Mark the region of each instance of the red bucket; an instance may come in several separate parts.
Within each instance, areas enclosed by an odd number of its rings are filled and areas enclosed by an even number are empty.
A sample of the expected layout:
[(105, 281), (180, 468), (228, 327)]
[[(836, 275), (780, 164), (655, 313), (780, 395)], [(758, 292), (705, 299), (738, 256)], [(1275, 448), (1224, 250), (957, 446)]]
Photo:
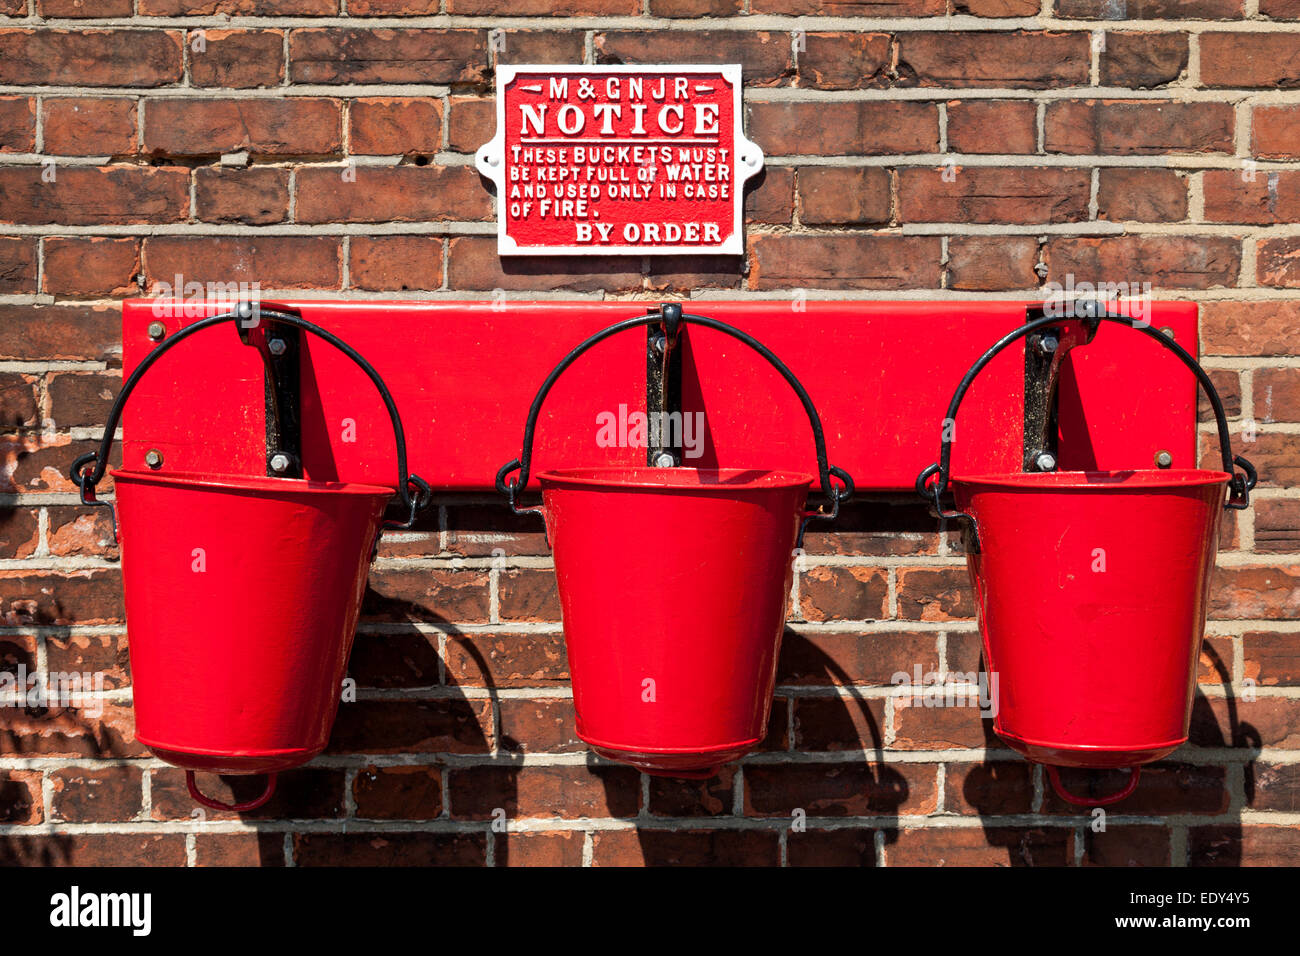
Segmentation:
[(654, 773), (710, 775), (755, 747), (765, 737), (792, 577), (793, 553), (812, 476), (765, 471), (593, 467), (540, 474), (548, 536), (554, 556), (579, 734), (598, 753)]
[[(517, 511), (542, 510), (553, 552), (571, 675), (578, 734), (599, 754), (660, 776), (707, 777), (757, 746), (766, 734), (793, 570), (793, 556), (806, 521), (813, 517), (833, 518), (853, 490), (849, 475), (828, 465), (820, 419), (802, 386), (769, 350), (732, 326), (707, 318), (680, 314), (667, 305), (662, 312), (619, 323), (583, 342), (546, 380), (532, 406), (525, 431), (523, 456), (501, 468), (496, 483)], [(830, 505), (827, 513), (804, 511), (812, 476), (767, 470), (628, 467), (559, 469), (540, 475), (543, 508), (519, 509), (515, 498), (527, 482), (536, 419), (548, 391), (561, 372), (585, 350), (615, 332), (664, 321), (667, 342), (676, 343), (675, 322), (715, 328), (752, 347), (777, 368), (801, 398), (813, 428), (822, 491)], [(514, 482), (504, 480), (514, 470), (521, 472)], [(832, 473), (844, 484), (832, 487)]]
[[(1013, 750), (1048, 766), (1050, 780), (1065, 800), (1087, 807), (1124, 799), (1137, 784), (1137, 766), (1164, 757), (1186, 741), (1225, 494), (1232, 489), (1228, 507), (1243, 507), (1255, 479), (1249, 463), (1237, 457), (1247, 475), (1235, 475), (1220, 399), (1193, 358), (1164, 335), (1152, 333), (1195, 370), (1215, 406), (1223, 441), (1225, 471), (1159, 469), (1029, 473), (951, 478), (957, 511), (942, 514), (967, 520), (967, 554), (988, 673), (996, 681), (994, 730)], [(1125, 789), (1104, 799), (1080, 798), (1063, 790), (1055, 767), (1134, 768)], [(951, 444), (945, 440), (941, 466), (931, 466), (917, 483), (937, 505)], [(1024, 327), (982, 358), (974, 373), (1011, 340), (1054, 321), (1045, 318)], [(955, 396), (947, 418), (952, 422), (971, 374)]]
[[(137, 738), (162, 759), (186, 770), (191, 793), (208, 806), (230, 809), (198, 793), (193, 772), (269, 775), (262, 797), (233, 809), (252, 809), (272, 796), (275, 773), (305, 763), (325, 749), (339, 704), (342, 683), (385, 507), (395, 493), (389, 487), (288, 478), (173, 473), (125, 469), (114, 471)], [(75, 462), (72, 472), (86, 502), (93, 502), (122, 407), (141, 376), (166, 350), (197, 331), (236, 318), (234, 314), (207, 319), (183, 329), (146, 358), (125, 385), (110, 415), (101, 450)], [(335, 337), (294, 316), (276, 314), (273, 321), (290, 323), (340, 345)], [(406, 476), (404, 435), (392, 408), (401, 475)], [(400, 486), (414, 513), (408, 482), (424, 485), (411, 475)], [(361, 362), (393, 407), (376, 372)]]

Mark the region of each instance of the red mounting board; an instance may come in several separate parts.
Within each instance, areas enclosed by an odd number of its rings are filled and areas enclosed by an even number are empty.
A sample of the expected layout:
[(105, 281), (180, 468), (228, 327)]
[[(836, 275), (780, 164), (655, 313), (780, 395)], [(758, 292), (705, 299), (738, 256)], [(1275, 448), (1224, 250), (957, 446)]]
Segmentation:
[[(403, 418), (413, 471), (442, 491), (487, 491), (501, 465), (519, 455), (527, 408), (546, 375), (578, 342), (608, 325), (655, 307), (648, 302), (345, 302), (280, 300), (351, 344), (375, 366), (392, 392)], [(919, 470), (937, 459), (942, 419), (957, 383), (973, 362), (1002, 335), (1025, 323), (1026, 302), (689, 301), (683, 309), (733, 324), (756, 337), (784, 360), (808, 391), (822, 418), (831, 463), (849, 471), (863, 490), (910, 491)], [(1173, 355), (1132, 330), (1104, 322), (1093, 343), (1074, 349), (1065, 362), (1060, 391), (1061, 468), (1151, 468), (1156, 451), (1168, 450), (1177, 468), (1196, 466), (1196, 383)], [(241, 344), (233, 324), (204, 331), (162, 358), (135, 390), (124, 418), (124, 464), (139, 469), (149, 448), (162, 451), (165, 471), (265, 472), (263, 369), (257, 351)], [(687, 326), (683, 364), (683, 411), (706, 414), (702, 455), (685, 463), (815, 471), (811, 433), (800, 403), (775, 371), (743, 344), (711, 329)], [(327, 344), (306, 334), (302, 376), (303, 460), (308, 477), (392, 484), (396, 481), (394, 444), (384, 406), (363, 373)], [(598, 446), (598, 413), (646, 410), (646, 334), (638, 328), (597, 344), (560, 378), (540, 415), (532, 474), (552, 467), (645, 463), (645, 448)], [(1018, 342), (993, 361), (968, 393), (956, 427), (953, 466), (956, 475), (1021, 470), (1024, 348)], [(162, 320), (169, 334), (199, 319), (157, 316), (150, 300), (131, 300), (123, 305), (124, 371), (129, 374), (155, 344), (148, 336), (149, 323)], [(1197, 312), (1193, 303), (1155, 303), (1148, 319), (1197, 355)]]

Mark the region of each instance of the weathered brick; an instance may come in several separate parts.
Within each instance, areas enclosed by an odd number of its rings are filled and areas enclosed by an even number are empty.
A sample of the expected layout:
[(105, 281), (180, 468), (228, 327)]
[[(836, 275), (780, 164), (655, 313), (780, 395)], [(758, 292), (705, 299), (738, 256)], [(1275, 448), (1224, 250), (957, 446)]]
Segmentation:
[(16, 294), (36, 292), (37, 272), (37, 239), (30, 237), (0, 237), (0, 294)]
[(103, 29), (60, 30), (45, 27), (38, 29), (0, 29), (0, 83), (17, 85), (155, 87), (177, 84), (182, 78), (182, 32), (145, 29), (127, 31)]
[(886, 33), (809, 33), (804, 36), (804, 48), (798, 56), (798, 73), (801, 86), (824, 89), (862, 89), (887, 87), (890, 83), (891, 37)]
[(279, 30), (206, 30), (202, 31), (202, 50), (191, 40), (189, 58), (190, 72), (194, 85), (200, 87), (249, 88), (278, 86), (284, 78), (284, 32)]
[(0, 153), (10, 152), (31, 153), (35, 151), (36, 107), (36, 100), (28, 97), (6, 96), (0, 98)]
[(1229, 567), (1217, 569), (1211, 586), (1210, 615), (1212, 619), (1273, 619), (1286, 618), (1300, 614), (1300, 567), (1261, 567)]
[(507, 820), (535, 818), (615, 818), (636, 816), (640, 800), (640, 775), (635, 769), (621, 766), (524, 766), (454, 767), (450, 772), (451, 816), (456, 819), (490, 820), (500, 811), (504, 811)]
[(1201, 82), (1205, 87), (1236, 88), (1300, 88), (1300, 33), (1289, 32), (1227, 33), (1206, 32), (1200, 35)]
[(247, 150), (256, 155), (321, 155), (339, 153), (342, 147), (341, 103), (333, 99), (301, 97), (269, 99), (170, 99), (150, 101), (146, 105), (144, 138), (146, 150), (158, 154), (184, 156), (215, 155)]
[(430, 820), (439, 817), (443, 811), (442, 769), (438, 767), (413, 766), (380, 767), (372, 766), (358, 770), (353, 785), (357, 817), (364, 819)]
[(1194, 866), (1300, 866), (1300, 846), (1295, 842), (1293, 827), (1259, 824), (1240, 825), (1212, 825), (1192, 827), (1188, 834), (1189, 863)]
[(133, 238), (82, 237), (52, 237), (44, 241), (43, 291), (56, 295), (81, 296), (128, 295), (139, 291), (135, 281), (140, 268), (140, 240)]
[[(21, 429), (37, 425), (39, 418), (37, 399), (38, 378), (32, 375), (6, 372), (0, 374), (0, 430)], [(6, 530), (0, 527), (0, 535), (6, 535)], [(8, 558), (20, 556), (16, 554), (7, 554)], [(22, 512), (14, 512), (12, 516), (16, 517)]]
[(906, 828), (899, 831), (896, 841), (885, 845), (885, 858), (887, 866), (1065, 866), (1073, 860), (1073, 829), (1064, 827), (998, 827), (986, 826), (982, 828)]
[(887, 603), (888, 586), (886, 572), (878, 568), (838, 567), (816, 567), (800, 573), (799, 590), (799, 615), (807, 621), (882, 619), (887, 616)]
[(99, 19), (118, 18), (130, 18), (133, 14), (133, 0), (37, 0), (37, 15), (47, 18), (95, 18)]
[(601, 830), (594, 832), (592, 840), (593, 849), (592, 866), (772, 866), (779, 862), (778, 834), (774, 831), (760, 830), (693, 829), (680, 831), (654, 828), (642, 828), (635, 830)]
[(350, 152), (354, 155), (388, 155), (437, 152), (441, 146), (442, 105), (440, 101), (432, 98), (407, 98), (384, 97), (353, 100), (349, 108), (350, 128)]
[(1260, 106), (1253, 109), (1251, 120), (1252, 142), (1252, 156), (1261, 159), (1294, 159), (1300, 157), (1300, 106)]
[(288, 218), (290, 202), (290, 171), (282, 168), (254, 166), (247, 168), (206, 167), (195, 171), (195, 190), (196, 212), (199, 219), (208, 222), (262, 225), (284, 222)]
[(464, 153), (472, 153), (493, 137), (495, 126), (495, 106), (491, 99), (476, 97), (450, 97), (449, 102), (449, 114), (447, 121), (449, 150)]
[(139, 0), (139, 11), (140, 15), (163, 17), (189, 15), (272, 16), (327, 16), (339, 13), (339, 0)]
[(1300, 241), (1293, 237), (1261, 240), (1256, 245), (1256, 263), (1257, 283), (1261, 286), (1284, 288), (1293, 288), (1300, 287)]
[(109, 408), (121, 387), (121, 376), (115, 372), (69, 372), (50, 373), (47, 379), (47, 399), (50, 418), (61, 428), (89, 426), (105, 422)]
[(765, 235), (751, 238), (752, 262), (749, 283), (753, 290), (784, 288), (892, 289), (938, 287), (940, 280), (940, 243), (936, 237), (877, 236), (852, 234), (827, 236)]
[(136, 153), (137, 135), (136, 102), (125, 98), (97, 98), (69, 97), (44, 100), (44, 149), (47, 154), (66, 155), (116, 156)]
[(1187, 68), (1189, 53), (1188, 34), (1161, 32), (1125, 32), (1105, 33), (1105, 47), (1100, 56), (1100, 77), (1103, 85), (1138, 88), (1153, 88), (1177, 81)]
[(390, 84), (405, 83), (428, 84), (484, 83), (488, 74), (486, 31), (464, 29), (307, 28), (293, 30), (290, 35), (290, 80), (295, 83), (320, 84)]
[(441, 287), (443, 276), (442, 262), (443, 238), (436, 236), (404, 236), (355, 237), (350, 240), (349, 267), (350, 287), (372, 291), (434, 290)]
[[(5, 770), (0, 772), (0, 823), (8, 825), (26, 825), (42, 823), (43, 803), (40, 771)], [(0, 860), (3, 860), (3, 845), (0, 843)]]
[(170, 282), (175, 275), (183, 275), (187, 281), (210, 282), (259, 282), (263, 289), (339, 288), (341, 283), (341, 244), (338, 238), (326, 236), (231, 236), (217, 237), (157, 236), (145, 240), (145, 259), (150, 280)]
[(184, 834), (175, 833), (161, 834), (103, 833), (92, 839), (68, 834), (14, 835), (0, 837), (0, 865), (102, 867), (156, 866), (183, 867), (186, 862), (186, 839)]
[(905, 83), (927, 87), (965, 88), (978, 87), (1037, 89), (1087, 84), (1090, 65), (1090, 40), (1087, 32), (1003, 31), (985, 33), (957, 31), (945, 32), (917, 32), (900, 32), (897, 71)]
[(1100, 169), (1097, 197), (1098, 217), (1114, 221), (1177, 222), (1187, 218), (1188, 204), (1187, 182), (1183, 176), (1171, 169), (1145, 169), (1129, 167), (1112, 167)]
[(490, 704), (485, 700), (361, 700), (340, 706), (329, 747), (330, 753), (435, 753), (482, 754), (492, 750)]
[(1255, 550), (1261, 552), (1291, 552), (1300, 551), (1300, 501), (1277, 499), (1255, 501), (1256, 520), (1255, 525)]
[(561, 684), (569, 680), (568, 664), (562, 634), (525, 633), (480, 634), (449, 636), (446, 641), (445, 659), (448, 682), (460, 687), (483, 686), (499, 688), (512, 687), (535, 687)]
[(33, 166), (0, 168), (0, 220), (31, 225), (61, 224), (70, 225), (143, 224), (184, 221), (189, 212), (189, 172), (183, 169), (115, 165), (104, 167), (75, 167), (55, 168), (53, 181), (49, 180), (46, 168)]
[(594, 45), (597, 63), (656, 64), (670, 62), (710, 64), (743, 63), (743, 81), (749, 86), (771, 86), (787, 82), (794, 70), (792, 47), (788, 32), (745, 29), (741, 30), (710, 30), (685, 32), (662, 30), (626, 30), (600, 31), (595, 34)]
[(884, 223), (889, 221), (891, 210), (891, 188), (889, 171), (876, 167), (845, 167), (809, 166), (798, 170), (799, 216), (801, 223), (811, 226)]
[(1054, 223), (1086, 220), (1091, 182), (1090, 171), (1051, 167), (958, 167), (953, 176), (944, 168), (906, 168), (899, 172), (899, 216), (903, 222)]
[(448, 248), (448, 285), (459, 290), (561, 290), (578, 291), (639, 289), (642, 283), (641, 271), (634, 257), (620, 256), (546, 257), (527, 257), (517, 260), (497, 256), (495, 237), (453, 237)]
[(346, 833), (296, 833), (293, 838), (293, 858), (296, 866), (351, 866), (382, 867), (403, 866), (419, 867), (438, 866), (480, 866), (486, 864), (486, 833), (423, 833), (390, 831), (369, 833), (359, 830), (353, 830)]
[(946, 106), (948, 147), (952, 152), (982, 154), (1022, 154), (1035, 152), (1037, 144), (1037, 107), (1031, 100), (989, 100), (950, 100)]
[(1300, 338), (1300, 302), (1290, 301), (1264, 302), (1227, 302), (1209, 302), (1202, 306), (1201, 329), (1201, 348), (1204, 355), (1247, 356), (1290, 356), (1293, 352), (1292, 343)]
[(53, 770), (49, 775), (52, 791), (52, 813), (55, 820), (76, 823), (121, 821), (133, 819), (142, 812), (142, 771), (137, 767), (108, 766), (104, 767), (75, 767)]
[(1228, 103), (1208, 102), (1183, 103), (1164, 101), (1099, 100), (1059, 100), (1048, 105), (1045, 118), (1045, 148), (1048, 153), (1123, 155), (1149, 155), (1191, 153), (1230, 153), (1234, 150), (1235, 120), (1232, 106)]
[(1300, 195), (1295, 194), (1300, 185), (1300, 173), (1288, 170), (1246, 172), (1229, 169), (1206, 170), (1202, 175), (1205, 200), (1204, 218), (1208, 222), (1267, 224), (1295, 222), (1300, 218)]
[(334, 167), (303, 168), (298, 172), (296, 215), (298, 222), (310, 223), (359, 222), (413, 222), (459, 220), (483, 220), (491, 217), (491, 198), (474, 169), (468, 166), (412, 166), (389, 167)]
[(1076, 281), (1150, 281), (1157, 287), (1201, 289), (1236, 286), (1240, 268), (1240, 242), (1229, 237), (1209, 236), (1125, 236), (1121, 237), (1048, 239), (1045, 257), (1049, 270), (1048, 279), (1060, 282), (1068, 274), (1073, 274)]
[(918, 17), (942, 15), (947, 12), (945, 0), (751, 0), (752, 13), (841, 17)]
[(762, 817), (790, 817), (795, 810), (803, 810), (808, 817), (831, 817), (925, 813), (934, 812), (937, 806), (936, 765), (918, 764), (836, 763), (767, 764), (748, 766), (745, 772), (745, 815)]
[(918, 664), (924, 673), (937, 670), (939, 665), (936, 635), (928, 633), (874, 633), (865, 631), (857, 634), (822, 633), (786, 634), (782, 644), (778, 672), (778, 683), (782, 685), (848, 686), (860, 684), (888, 685), (897, 673), (911, 674)]
[(948, 288), (966, 291), (991, 291), (1032, 288), (1037, 284), (1035, 266), (1038, 260), (1038, 243), (1035, 237), (1017, 236), (983, 237), (964, 236), (950, 238), (948, 246)]
[(104, 691), (118, 690), (130, 686), (128, 663), (128, 651), (125, 634), (96, 634), (46, 638), (47, 669), (52, 673), (77, 674), (93, 674), (96, 681), (102, 675)]
[(111, 306), (46, 306), (0, 305), (0, 360), (39, 361), (55, 360), (120, 362), (120, 310)]
[(1121, 17), (1131, 19), (1228, 19), (1242, 16), (1242, 0), (1124, 0), (1118, 5), (1112, 0), (1054, 0), (1055, 11), (1058, 16), (1081, 19), (1116, 19), (1117, 10), (1123, 9)]
[(905, 620), (930, 621), (944, 621), (974, 618), (975, 607), (968, 574), (964, 567), (956, 568), (908, 568), (899, 570), (897, 584), (898, 617)]
[(833, 156), (936, 152), (938, 147), (938, 111), (934, 104), (905, 101), (840, 101), (821, 103), (798, 101), (758, 101), (749, 103), (748, 135), (763, 146), (766, 153), (771, 156), (794, 155)]

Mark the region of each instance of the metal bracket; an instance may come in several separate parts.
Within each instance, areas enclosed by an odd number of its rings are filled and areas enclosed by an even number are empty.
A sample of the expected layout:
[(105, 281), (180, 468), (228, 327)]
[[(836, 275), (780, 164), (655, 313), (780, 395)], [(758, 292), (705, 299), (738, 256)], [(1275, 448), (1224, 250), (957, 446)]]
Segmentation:
[(264, 317), (250, 315), (248, 323), (240, 321), (235, 324), (243, 344), (256, 348), (263, 360), (264, 368), (266, 459), (266, 475), (273, 477), (299, 478), (303, 477), (301, 422), (301, 330), (295, 326)]
[(648, 422), (647, 441), (647, 464), (652, 467), (673, 467), (681, 464), (680, 453), (670, 445), (674, 430), (669, 426), (674, 412), (680, 422), (682, 405), (682, 372), (681, 339), (683, 333), (681, 304), (666, 303), (650, 313), (658, 312), (664, 320), (658, 325), (647, 325), (646, 408)]
[(1093, 300), (1078, 300), (1049, 313), (1047, 306), (1037, 305), (1026, 308), (1026, 324), (1062, 312), (1060, 325), (1047, 327), (1026, 336), (1025, 347), (1023, 449), (1022, 469), (1027, 472), (1048, 472), (1056, 470), (1059, 458), (1058, 441), (1058, 392), (1061, 367), (1067, 354), (1075, 347), (1091, 342), (1100, 325), (1101, 305)]

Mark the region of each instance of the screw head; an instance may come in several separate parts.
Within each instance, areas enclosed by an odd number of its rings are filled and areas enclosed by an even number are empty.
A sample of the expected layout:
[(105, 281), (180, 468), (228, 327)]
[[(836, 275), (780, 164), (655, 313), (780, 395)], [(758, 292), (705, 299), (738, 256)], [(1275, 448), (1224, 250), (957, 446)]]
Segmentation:
[(1051, 472), (1056, 470), (1057, 466), (1057, 461), (1054, 455), (1048, 452), (1042, 452), (1035, 458), (1035, 465), (1040, 472)]
[(1045, 335), (1040, 341), (1040, 349), (1047, 354), (1051, 354), (1055, 352), (1059, 345), (1059, 341), (1055, 335)]
[(277, 356), (282, 356), (287, 352), (288, 346), (285, 340), (278, 337), (268, 339), (267, 344), (270, 354)]
[(1173, 458), (1170, 452), (1162, 449), (1157, 452), (1154, 458), (1155, 463), (1158, 468), (1165, 469), (1170, 468), (1173, 463)]
[(273, 471), (277, 473), (282, 473), (288, 470), (290, 466), (290, 459), (285, 453), (276, 453), (270, 460), (270, 466)]
[(651, 346), (656, 354), (662, 355), (666, 349), (666, 337), (662, 335), (656, 335), (651, 338)]
[(665, 468), (675, 467), (676, 463), (675, 456), (670, 452), (665, 451), (657, 454), (654, 461), (654, 467)]
[(160, 321), (154, 321), (149, 324), (147, 332), (150, 339), (154, 341), (160, 341), (165, 337), (166, 331), (165, 325)]
[(152, 469), (159, 469), (163, 463), (163, 455), (156, 449), (150, 449), (146, 454), (144, 459), (147, 466)]

